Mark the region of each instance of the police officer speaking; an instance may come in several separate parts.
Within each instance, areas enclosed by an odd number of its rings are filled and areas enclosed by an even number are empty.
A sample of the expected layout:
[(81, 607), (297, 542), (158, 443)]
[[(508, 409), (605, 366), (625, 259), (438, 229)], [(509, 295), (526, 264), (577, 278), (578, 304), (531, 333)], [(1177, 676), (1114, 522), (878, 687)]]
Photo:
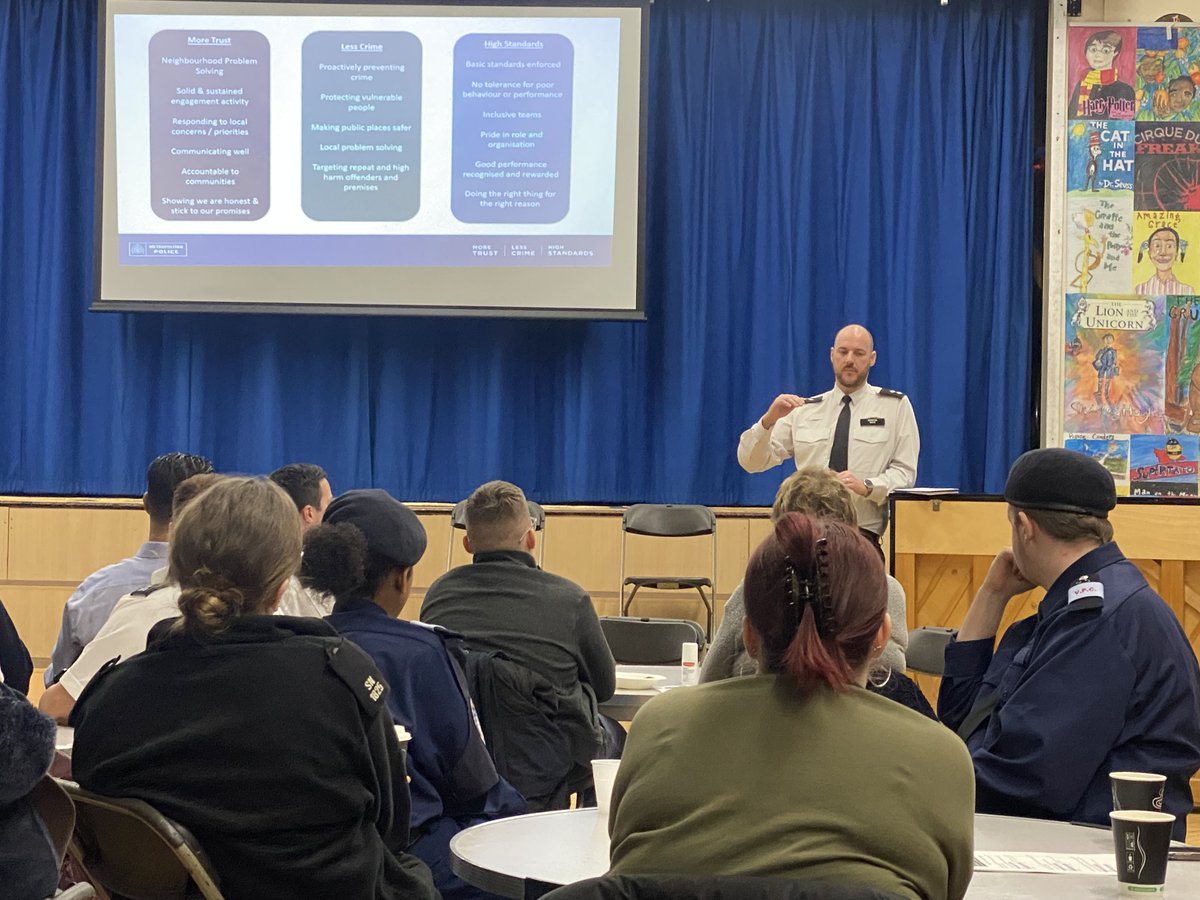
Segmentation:
[(836, 380), (834, 389), (805, 399), (790, 393), (777, 396), (763, 416), (742, 434), (737, 451), (738, 462), (747, 472), (762, 472), (792, 457), (797, 468), (827, 465), (851, 493), (861, 530), (877, 544), (887, 524), (887, 497), (890, 492), (911, 487), (915, 483), (920, 441), (916, 419), (909, 399), (901, 392), (868, 384), (867, 376), (876, 359), (872, 336), (863, 326), (851, 324), (838, 331), (829, 355)]

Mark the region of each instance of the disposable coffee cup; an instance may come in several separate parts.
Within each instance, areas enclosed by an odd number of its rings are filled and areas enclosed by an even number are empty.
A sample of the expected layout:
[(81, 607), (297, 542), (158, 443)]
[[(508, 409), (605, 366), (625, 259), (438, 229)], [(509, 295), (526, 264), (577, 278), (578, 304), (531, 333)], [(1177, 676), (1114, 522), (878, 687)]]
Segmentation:
[(1110, 777), (1114, 811), (1132, 810), (1163, 811), (1166, 777), (1158, 774), (1137, 772), (1111, 772)]
[(1143, 810), (1121, 810), (1110, 813), (1116, 860), (1117, 879), (1123, 894), (1161, 894), (1164, 890), (1168, 853), (1175, 817), (1168, 813)]
[(591, 761), (598, 813), (607, 821), (615, 778), (620, 764), (620, 760), (604, 759), (596, 759)]

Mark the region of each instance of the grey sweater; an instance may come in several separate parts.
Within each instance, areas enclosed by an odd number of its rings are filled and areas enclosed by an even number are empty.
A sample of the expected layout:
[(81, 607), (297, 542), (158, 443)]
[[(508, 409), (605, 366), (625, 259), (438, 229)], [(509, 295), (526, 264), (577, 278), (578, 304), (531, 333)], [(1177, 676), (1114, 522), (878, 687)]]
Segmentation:
[[(743, 583), (739, 583), (732, 593), (724, 608), (724, 616), (702, 664), (700, 679), (701, 683), (716, 681), (736, 676), (756, 674), (757, 665), (746, 651), (742, 638), (742, 624), (745, 613), (743, 594)], [(887, 575), (888, 611), (892, 620), (892, 634), (880, 658), (880, 665), (894, 671), (904, 672), (906, 668), (905, 652), (908, 644), (905, 595), (902, 587), (896, 579)]]

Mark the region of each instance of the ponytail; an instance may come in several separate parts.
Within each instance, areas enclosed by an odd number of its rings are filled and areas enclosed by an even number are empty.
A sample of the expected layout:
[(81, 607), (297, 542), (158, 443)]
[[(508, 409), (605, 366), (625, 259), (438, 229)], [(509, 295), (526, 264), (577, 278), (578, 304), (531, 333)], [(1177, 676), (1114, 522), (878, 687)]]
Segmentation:
[(751, 559), (745, 578), (746, 615), (761, 640), (762, 666), (768, 672), (787, 672), (802, 690), (809, 691), (823, 685), (836, 690), (846, 690), (870, 657), (873, 641), (886, 616), (886, 580), (877, 554), (857, 530), (841, 523), (818, 520), (798, 512), (780, 516), (773, 534), (763, 541)]
[(198, 587), (183, 591), (178, 601), (178, 605), (183, 617), (177, 627), (196, 636), (201, 636), (218, 633), (226, 629), (232, 619), (242, 614), (245, 607), (245, 599), (240, 591), (232, 587), (219, 590), (203, 587)]

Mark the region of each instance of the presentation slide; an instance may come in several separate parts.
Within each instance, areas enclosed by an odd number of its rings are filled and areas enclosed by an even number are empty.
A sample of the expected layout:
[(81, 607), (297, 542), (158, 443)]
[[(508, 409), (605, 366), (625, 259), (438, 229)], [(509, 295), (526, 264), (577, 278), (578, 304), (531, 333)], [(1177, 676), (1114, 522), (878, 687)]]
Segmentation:
[(98, 309), (189, 308), (332, 311), (640, 316), (639, 266), (645, 9), (638, 3), (595, 6), (226, 3), (186, 0), (108, 0), (105, 17), (103, 140), (99, 218), (101, 230)]

